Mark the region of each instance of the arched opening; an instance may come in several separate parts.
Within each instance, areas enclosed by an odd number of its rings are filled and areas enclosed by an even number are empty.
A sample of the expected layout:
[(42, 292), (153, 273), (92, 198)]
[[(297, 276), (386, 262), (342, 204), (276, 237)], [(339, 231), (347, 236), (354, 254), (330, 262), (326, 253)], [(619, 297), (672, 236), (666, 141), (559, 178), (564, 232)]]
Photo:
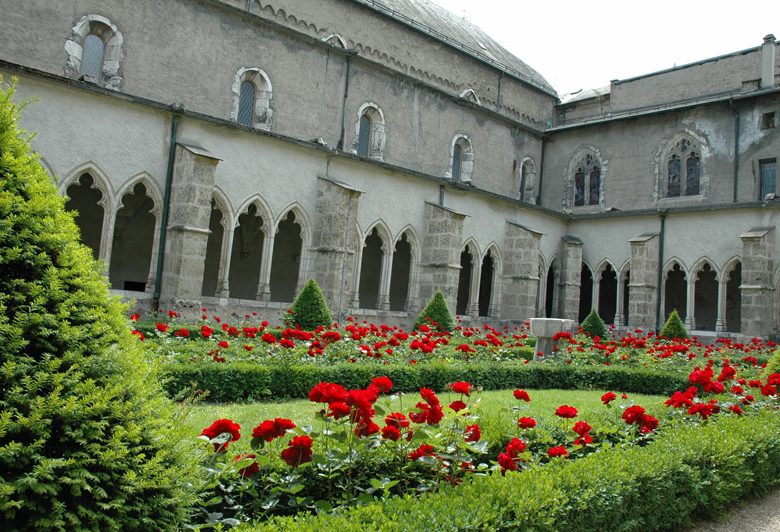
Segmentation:
[(471, 282), (473, 257), (467, 246), (461, 253), (460, 263), (461, 269), (459, 275), (456, 310), (456, 315), (466, 315), (470, 296), (470, 286)]
[(245, 80), (240, 83), (239, 104), (237, 121), (241, 124), (247, 126), (252, 126), (254, 123), (254, 118), (256, 99), (256, 87), (251, 81)]
[(281, 302), (293, 302), (298, 282), (301, 259), (302, 244), (301, 227), (295, 220), (295, 215), (291, 210), (284, 220), (280, 222), (274, 241), (273, 253), (271, 265), (270, 286), (271, 300)]
[(98, 35), (90, 34), (85, 37), (84, 41), (80, 75), (82, 77), (90, 77), (99, 82), (101, 79), (101, 73), (103, 64), (105, 45), (102, 39)]
[(359, 126), (359, 130), (357, 146), (357, 155), (364, 157), (368, 157), (371, 143), (371, 129), (372, 127), (371, 120), (367, 113), (365, 113), (360, 117)]
[(593, 276), (589, 267), (584, 262), (581, 267), (580, 288), (578, 322), (581, 324), (593, 308)]
[(623, 302), (622, 306), (623, 318), (623, 324), (626, 325), (630, 324), (629, 317), (630, 288), (630, 270), (626, 270), (623, 281)]
[(93, 188), (94, 180), (90, 174), (84, 172), (76, 182), (70, 185), (67, 189), (68, 200), (65, 208), (76, 212), (75, 221), (80, 230), (81, 242), (92, 249), (93, 255), (97, 259), (100, 255), (100, 248), (104, 215), (104, 210), (100, 203), (103, 198), (103, 194), (100, 190)]
[(234, 230), (233, 242), (229, 273), (229, 291), (231, 297), (240, 299), (255, 300), (257, 296), (261, 265), (264, 242), (264, 235), (262, 229), (264, 222), (255, 205), (251, 204), (245, 213), (239, 215), (238, 224)]
[(675, 263), (672, 269), (668, 272), (666, 276), (664, 292), (665, 304), (664, 306), (665, 318), (668, 318), (672, 311), (676, 309), (681, 319), (685, 320), (687, 313), (687, 285), (685, 272), (681, 269), (680, 265)]
[(554, 309), (554, 303), (557, 292), (557, 277), (556, 264), (554, 261), (550, 266), (548, 270), (546, 282), (545, 305), (545, 317), (549, 318), (553, 317)]
[(412, 257), (411, 252), (411, 247), (405, 232), (396, 244), (393, 255), (392, 270), (390, 289), (390, 310), (395, 311), (402, 311), (406, 309), (409, 287)]
[(383, 255), (383, 242), (375, 227), (369, 236), (365, 239), (361, 261), (359, 292), (360, 298), (360, 308), (367, 309), (377, 309), (378, 305)]
[(223, 237), (224, 237), (223, 222), (224, 215), (217, 206), (215, 201), (212, 199), (209, 226), (210, 233), (208, 237), (206, 251), (202, 291), (202, 296), (215, 296), (217, 287), (221, 256)]
[(117, 212), (115, 222), (109, 276), (112, 288), (135, 291), (145, 291), (147, 282), (149, 278), (155, 227), (155, 216), (151, 213), (155, 206), (153, 199), (148, 196), (146, 186), (142, 183), (137, 183), (132, 191), (123, 196), (121, 202), (122, 206)]
[(714, 331), (716, 326), (718, 297), (718, 283), (716, 279), (716, 273), (707, 262), (698, 272), (695, 283), (694, 309), (695, 325), (696, 329), (701, 330)]
[(599, 294), (598, 313), (606, 324), (614, 324), (617, 307), (617, 277), (616, 272), (612, 269), (611, 265), (607, 265), (602, 272), (599, 281)]
[(741, 291), (740, 287), (742, 282), (741, 267), (741, 263), (737, 262), (729, 273), (726, 290), (726, 329), (731, 332), (741, 332)]
[(479, 316), (489, 316), (494, 276), (494, 261), (490, 251), (488, 251), (483, 259), (480, 275), (480, 284), (478, 305), (479, 311)]

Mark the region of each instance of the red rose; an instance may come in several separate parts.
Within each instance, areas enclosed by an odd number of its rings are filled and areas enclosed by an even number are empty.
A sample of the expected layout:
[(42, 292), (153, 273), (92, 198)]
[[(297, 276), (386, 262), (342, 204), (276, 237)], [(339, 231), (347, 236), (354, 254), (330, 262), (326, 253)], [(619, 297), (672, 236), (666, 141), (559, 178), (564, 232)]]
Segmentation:
[(311, 448), (313, 441), (308, 435), (295, 436), (288, 444), (288, 447), (281, 452), (280, 456), (289, 466), (294, 467), (312, 460), (312, 452)]
[(411, 452), (408, 456), (410, 460), (414, 461), (424, 456), (435, 456), (435, 453), (433, 453), (433, 447), (427, 444), (421, 444), (415, 451)]
[(622, 419), (628, 424), (633, 424), (637, 422), (645, 412), (644, 408), (635, 404), (634, 406), (629, 407), (624, 411), (622, 415)]
[(610, 391), (602, 395), (601, 398), (602, 403), (606, 405), (610, 405), (608, 404), (617, 398), (617, 397), (615, 393)]
[(420, 389), (420, 394), (425, 401), (431, 406), (440, 404), (439, 400), (435, 394), (431, 389), (424, 387)]
[(574, 440), (574, 444), (577, 445), (584, 446), (584, 445), (592, 443), (592, 438), (589, 434), (585, 434)]
[(467, 442), (476, 442), (480, 440), (481, 436), (481, 430), (478, 424), (474, 424), (466, 427), (464, 431), (464, 440)]
[(343, 402), (336, 401), (329, 404), (329, 411), (327, 415), (336, 419), (340, 419), (348, 415), (351, 411), (351, 407)]
[(288, 419), (278, 417), (273, 420), (268, 420), (264, 421), (259, 425), (253, 429), (252, 436), (254, 438), (261, 438), (268, 442), (270, 442), (279, 437), (285, 435), (287, 431), (296, 428), (294, 422)]
[(207, 325), (202, 325), (201, 328), (201, 333), (204, 338), (210, 338), (213, 333), (214, 332), (212, 328)]
[(584, 421), (579, 421), (574, 424), (573, 431), (582, 437), (589, 433), (592, 429), (591, 425)]
[(343, 386), (333, 383), (322, 382), (312, 387), (308, 397), (310, 401), (323, 403), (344, 402), (347, 396), (347, 391)]
[(514, 397), (518, 400), (521, 400), (526, 402), (530, 402), (531, 400), (529, 394), (524, 390), (523, 390), (518, 389), (513, 392)]
[(228, 348), (229, 346), (229, 342), (223, 340), (218, 343), (218, 347), (223, 348)]
[(507, 443), (505, 450), (508, 454), (514, 458), (516, 458), (518, 454), (524, 453), (527, 444), (518, 438), (514, 438)]
[(576, 408), (572, 406), (566, 405), (562, 405), (556, 409), (555, 414), (556, 415), (563, 418), (573, 418), (577, 416), (578, 412)]
[(159, 323), (159, 321), (156, 325), (156, 328), (159, 332), (163, 333), (167, 332), (168, 328), (168, 325), (164, 323)]
[(467, 405), (462, 401), (458, 400), (452, 402), (449, 406), (453, 411), (458, 412), (466, 408)]
[(564, 446), (556, 446), (548, 449), (547, 453), (550, 458), (559, 457), (564, 457), (564, 458), (568, 456), (568, 452)]
[(453, 392), (465, 395), (470, 397), (471, 384), (463, 381), (458, 381), (460, 382), (455, 382), (451, 384), (451, 388)]
[(405, 428), (409, 427), (410, 423), (404, 414), (400, 412), (394, 412), (389, 414), (385, 418), (385, 423), (389, 426), (394, 426), (398, 428)]
[(384, 393), (389, 393), (393, 386), (391, 379), (385, 376), (375, 377), (377, 378), (372, 379), (372, 384), (378, 388)]
[(397, 441), (401, 436), (400, 430), (395, 426), (389, 425), (381, 428), (382, 438), (394, 441)]
[(503, 476), (507, 470), (512, 471), (517, 471), (517, 464), (514, 458), (506, 453), (501, 452), (498, 456), (498, 462), (501, 467), (502, 471), (501, 471)]
[(259, 464), (255, 461), (256, 455), (252, 454), (241, 453), (234, 458), (234, 462), (238, 462), (243, 459), (251, 459), (253, 460), (251, 464), (243, 468), (239, 469), (238, 473), (244, 478), (249, 477), (259, 472)]
[(518, 420), (518, 427), (524, 429), (529, 429), (534, 427), (538, 424), (537, 423), (535, 419), (531, 417), (523, 417)]
[(230, 435), (229, 439), (223, 444), (214, 443), (215, 450), (220, 451), (225, 451), (228, 447), (230, 441), (238, 441), (240, 438), (240, 425), (229, 419), (218, 419), (208, 427), (203, 429), (200, 435), (207, 436), (210, 440), (226, 433)]
[(734, 405), (729, 406), (728, 410), (737, 415), (739, 415), (743, 414), (743, 409), (737, 404), (732, 404)]

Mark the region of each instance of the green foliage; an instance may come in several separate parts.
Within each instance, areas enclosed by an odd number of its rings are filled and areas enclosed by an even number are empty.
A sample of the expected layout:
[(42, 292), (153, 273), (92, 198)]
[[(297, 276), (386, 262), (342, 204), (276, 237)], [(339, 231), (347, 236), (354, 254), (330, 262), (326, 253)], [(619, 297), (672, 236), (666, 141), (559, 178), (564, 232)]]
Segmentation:
[(704, 425), (678, 425), (667, 430), (652, 444), (645, 446), (622, 446), (551, 466), (535, 467), (523, 472), (478, 477), (456, 488), (446, 488), (431, 494), (410, 494), (364, 505), (331, 515), (278, 518), (256, 525), (254, 530), (405, 530), (410, 522), (420, 530), (462, 530), (466, 529), (519, 530), (653, 530), (687, 529), (695, 518), (715, 518), (746, 497), (763, 494), (777, 484), (780, 471), (780, 416), (770, 410), (748, 417), (724, 417)]
[(19, 112), (12, 103), (14, 88), (0, 88), (0, 339), (0, 518), (4, 529), (174, 529), (182, 520), (191, 502), (188, 474), (192, 452), (179, 446), (178, 434), (171, 430), (172, 406), (162, 395), (155, 370), (148, 365), (129, 331), (122, 305), (109, 295), (107, 283), (88, 248), (80, 244), (77, 227), (17, 125)]
[(423, 386), (438, 391), (445, 390), (449, 383), (464, 380), (488, 390), (523, 388), (548, 389), (608, 389), (647, 394), (666, 394), (688, 387), (687, 373), (663, 371), (652, 368), (642, 368), (611, 366), (574, 367), (560, 364), (529, 364), (505, 361), (500, 363), (450, 363), (440, 362), (412, 365), (365, 365), (342, 363), (324, 366), (302, 365), (263, 365), (252, 362), (225, 364), (211, 362), (167, 365), (164, 370), (165, 388), (172, 397), (191, 387), (193, 382), (199, 390), (209, 390), (206, 401), (221, 402), (247, 401), (266, 396), (277, 398), (306, 398), (312, 386), (322, 381), (335, 382), (349, 388), (366, 387), (374, 377), (385, 375), (392, 379), (395, 391), (416, 392)]
[(583, 332), (592, 337), (598, 336), (603, 339), (607, 334), (607, 326), (596, 310), (592, 309), (581, 325)]
[(320, 287), (314, 280), (310, 279), (296, 298), (287, 314), (285, 318), (285, 324), (289, 327), (299, 326), (301, 329), (310, 331), (315, 329), (320, 326), (329, 326), (332, 322), (332, 314), (328, 307)]
[(685, 339), (689, 338), (688, 333), (676, 309), (674, 309), (659, 332), (659, 337), (670, 339)]
[(780, 349), (777, 349), (767, 363), (765, 371), (766, 375), (770, 375), (774, 373), (780, 373)]
[(415, 323), (415, 328), (419, 328), (422, 325), (435, 326), (440, 331), (453, 331), (455, 327), (454, 319), (449, 309), (443, 293), (437, 290), (433, 297), (419, 315)]

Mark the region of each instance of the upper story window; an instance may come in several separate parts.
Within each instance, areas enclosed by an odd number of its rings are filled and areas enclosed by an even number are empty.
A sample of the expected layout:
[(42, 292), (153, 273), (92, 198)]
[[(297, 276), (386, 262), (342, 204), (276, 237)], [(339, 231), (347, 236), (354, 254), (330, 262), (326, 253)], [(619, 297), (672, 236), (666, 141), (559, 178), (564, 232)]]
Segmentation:
[(593, 205), (599, 205), (601, 194), (601, 164), (592, 153), (587, 153), (579, 162), (576, 166), (574, 172), (574, 206)]
[(356, 126), (355, 136), (352, 144), (351, 151), (360, 156), (378, 160), (383, 160), (385, 141), (385, 122), (383, 112), (376, 103), (368, 102), (359, 108), (358, 119)]
[(518, 194), (518, 199), (528, 203), (536, 203), (535, 188), (535, 184), (536, 172), (534, 163), (532, 159), (528, 158), (523, 161), (520, 170), (520, 178)]
[(246, 126), (258, 129), (270, 130), (273, 112), (271, 108), (272, 92), (272, 87), (270, 79), (262, 69), (256, 67), (239, 69), (234, 80), (232, 89), (233, 95), (233, 103), (231, 115), (232, 120)]
[(470, 183), (472, 180), (474, 161), (473, 149), (469, 138), (466, 135), (458, 134), (452, 139), (449, 169), (445, 176), (464, 183)]
[(768, 194), (777, 194), (776, 186), (777, 176), (777, 167), (776, 158), (769, 159), (764, 159), (759, 161), (760, 189), (758, 200), (766, 199)]
[(676, 143), (667, 158), (666, 187), (666, 197), (679, 197), (683, 192), (685, 196), (700, 195), (701, 161), (700, 152), (697, 145), (688, 138), (683, 138)]
[(123, 38), (121, 33), (111, 21), (103, 16), (91, 14), (81, 18), (71, 30), (71, 34), (64, 44), (67, 57), (65, 68), (65, 76), (97, 84), (109, 89), (118, 90), (122, 82), (121, 70)]

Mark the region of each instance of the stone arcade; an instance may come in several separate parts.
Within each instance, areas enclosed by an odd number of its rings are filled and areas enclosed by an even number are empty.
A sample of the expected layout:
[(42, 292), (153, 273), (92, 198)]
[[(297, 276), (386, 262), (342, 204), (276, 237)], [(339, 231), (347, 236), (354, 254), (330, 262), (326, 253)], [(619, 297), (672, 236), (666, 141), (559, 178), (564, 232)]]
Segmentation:
[(592, 307), (616, 327), (656, 328), (675, 307), (691, 329), (702, 334), (774, 335), (778, 333), (780, 272), (774, 240), (780, 205), (777, 178), (780, 53), (771, 34), (758, 47), (560, 97), (544, 78), (473, 25), (424, 0), (136, 0), (68, 0), (61, 2), (0, 0), (0, 75), (17, 78), (19, 99), (36, 98), (25, 110), (23, 127), (38, 132), (32, 142), (71, 208), (77, 211), (83, 240), (103, 262), (114, 290), (143, 307), (212, 308), (278, 320), (307, 278), (317, 279), (338, 319), (351, 315), (408, 326), (437, 287), (466, 322), (515, 322), (538, 316), (580, 320)]

